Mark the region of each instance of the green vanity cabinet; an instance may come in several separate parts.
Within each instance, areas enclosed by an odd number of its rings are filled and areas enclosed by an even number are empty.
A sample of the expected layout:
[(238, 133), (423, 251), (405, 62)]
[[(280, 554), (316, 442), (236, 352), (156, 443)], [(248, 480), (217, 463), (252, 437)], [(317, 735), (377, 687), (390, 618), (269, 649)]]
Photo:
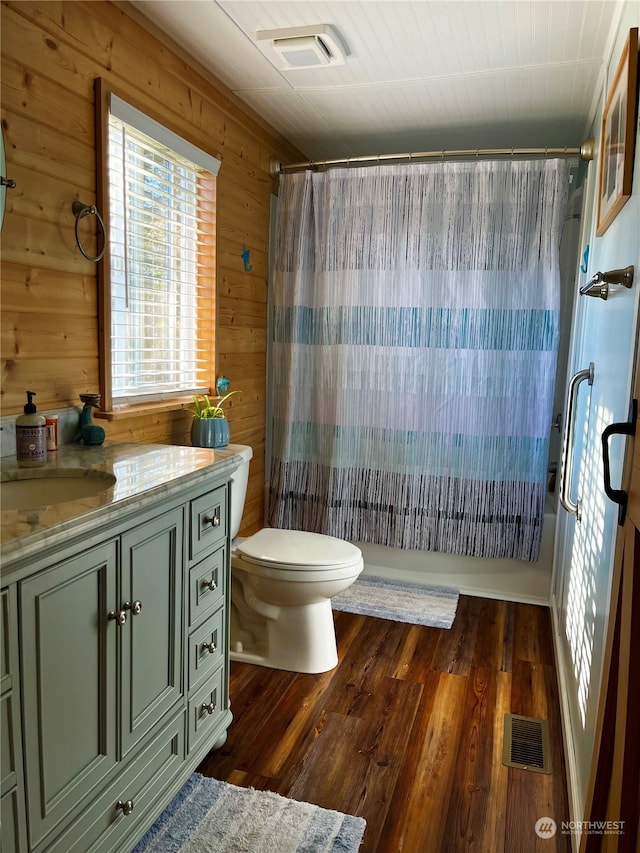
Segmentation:
[(181, 630), (183, 550), (183, 511), (181, 507), (137, 526), (119, 537), (37, 574), (21, 584), (21, 620), (23, 637), (32, 637), (29, 647), (23, 644), (25, 708), (35, 710), (25, 718), (25, 754), (27, 769), (31, 846), (36, 847), (51, 830), (103, 781), (117, 762), (121, 761), (162, 718), (183, 703), (181, 687)]
[(231, 718), (228, 693), (229, 489), (226, 480), (179, 491), (179, 497), (161, 500), (113, 524), (102, 524), (82, 549), (68, 542), (51, 557), (34, 561), (16, 582), (2, 590), (2, 853), (123, 853), (130, 850), (210, 749), (223, 744)]

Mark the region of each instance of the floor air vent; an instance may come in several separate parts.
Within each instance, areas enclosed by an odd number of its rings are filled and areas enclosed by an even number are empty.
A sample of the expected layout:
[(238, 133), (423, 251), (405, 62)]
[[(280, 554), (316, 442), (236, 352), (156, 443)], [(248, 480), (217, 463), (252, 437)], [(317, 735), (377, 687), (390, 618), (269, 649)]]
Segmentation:
[(503, 764), (507, 766), (548, 774), (552, 773), (551, 762), (549, 729), (547, 720), (538, 719), (511, 714), (506, 714), (504, 720)]

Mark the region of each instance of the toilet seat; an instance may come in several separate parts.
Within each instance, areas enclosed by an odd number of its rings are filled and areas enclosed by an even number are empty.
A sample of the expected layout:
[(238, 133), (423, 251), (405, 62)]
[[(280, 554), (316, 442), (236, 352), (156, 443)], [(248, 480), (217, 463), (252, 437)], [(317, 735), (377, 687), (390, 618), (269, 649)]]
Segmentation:
[(259, 567), (269, 572), (274, 571), (298, 572), (314, 574), (322, 572), (335, 573), (341, 576), (362, 565), (362, 555), (360, 549), (348, 542), (331, 536), (301, 531), (265, 528), (238, 544), (235, 552), (244, 565)]

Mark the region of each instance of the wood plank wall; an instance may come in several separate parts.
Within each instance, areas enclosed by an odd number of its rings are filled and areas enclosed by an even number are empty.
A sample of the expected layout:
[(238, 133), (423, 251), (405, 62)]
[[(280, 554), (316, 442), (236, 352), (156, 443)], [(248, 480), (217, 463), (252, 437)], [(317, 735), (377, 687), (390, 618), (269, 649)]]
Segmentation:
[[(98, 76), (146, 104), (186, 137), (220, 158), (222, 164), (217, 184), (217, 373), (224, 373), (241, 392), (230, 401), (229, 416), (232, 440), (255, 448), (242, 532), (250, 533), (262, 524), (266, 403), (267, 289), (270, 194), (278, 189), (269, 176), (269, 159), (300, 160), (302, 155), (166, 38), (125, 3), (79, 0), (25, 0), (2, 3), (1, 111), (8, 171), (17, 188), (9, 191), (1, 238), (2, 264), (2, 415), (21, 412), (26, 388), (35, 390), (40, 410), (79, 406), (79, 394), (99, 390), (97, 267), (84, 259), (75, 244), (72, 200), (96, 203), (94, 79)], [(190, 414), (185, 410), (102, 423), (109, 439), (189, 444)], [(242, 255), (248, 247), (253, 269), (245, 273)]]

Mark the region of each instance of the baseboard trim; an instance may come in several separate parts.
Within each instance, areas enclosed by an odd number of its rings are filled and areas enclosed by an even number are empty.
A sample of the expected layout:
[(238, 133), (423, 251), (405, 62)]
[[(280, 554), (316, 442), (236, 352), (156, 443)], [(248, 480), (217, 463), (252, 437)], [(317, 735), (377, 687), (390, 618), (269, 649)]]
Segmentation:
[[(583, 807), (577, 781), (578, 777), (575, 749), (572, 733), (570, 709), (567, 688), (566, 669), (562, 652), (561, 636), (558, 618), (557, 602), (553, 593), (550, 605), (552, 625), (553, 643), (560, 704), (563, 743), (565, 756), (566, 778), (570, 821), (578, 821), (582, 820)], [(580, 833), (571, 833), (571, 842), (573, 853), (579, 853)]]

